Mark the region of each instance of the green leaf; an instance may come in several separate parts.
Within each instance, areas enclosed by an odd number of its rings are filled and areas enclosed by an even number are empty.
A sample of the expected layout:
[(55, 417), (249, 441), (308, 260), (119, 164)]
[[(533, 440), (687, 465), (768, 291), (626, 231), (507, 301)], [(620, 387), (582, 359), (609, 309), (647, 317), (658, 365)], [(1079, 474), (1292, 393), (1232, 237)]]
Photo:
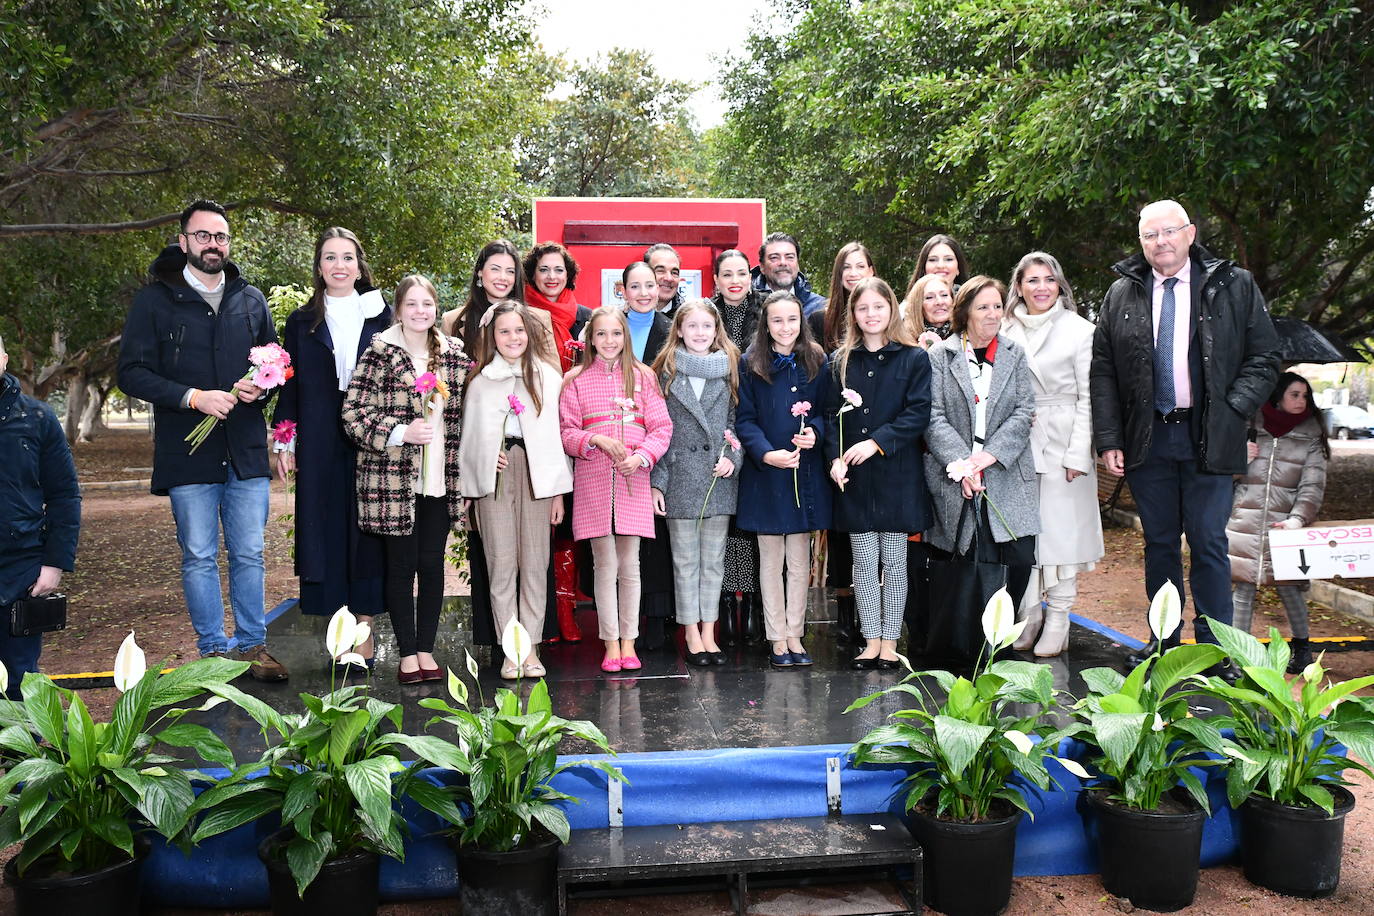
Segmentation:
[(1283, 674), (1264, 667), (1245, 666), (1242, 670), (1264, 693), (1268, 695), (1276, 707), (1283, 709), (1288, 715), (1287, 720), (1291, 722), (1293, 717), (1300, 714), (1289, 684)]
[(130, 857), (134, 856), (133, 835), (128, 823), (127, 819), (114, 814), (106, 814), (88, 822), (88, 827), (92, 834), (104, 842), (123, 851)]
[(1291, 650), (1288, 644), (1282, 637), (1277, 629), (1271, 626), (1269, 630), (1269, 641), (1266, 648), (1267, 662), (1269, 669), (1278, 672), (1286, 671), (1291, 655)]
[(24, 709), (33, 728), (48, 744), (65, 752), (66, 746), (63, 725), (63, 713), (60, 689), (46, 676), (33, 673), (28, 673), (21, 684)]
[(422, 807), (440, 817), (448, 823), (454, 825), (460, 825), (465, 822), (454, 800), (453, 792), (423, 779), (416, 778), (406, 783), (404, 793)]
[(405, 747), (430, 765), (454, 770), (464, 773), (470, 772), (471, 762), (456, 745), (432, 735), (409, 735), (394, 733), (385, 735), (378, 739), (378, 746), (395, 745)]
[(35, 780), (60, 776), (65, 774), (66, 770), (59, 762), (44, 757), (26, 759), (17, 764), (0, 778), (0, 797), (11, 791), (15, 785), (21, 782), (29, 783)]
[(249, 662), (237, 661), (222, 657), (207, 657), (188, 662), (160, 676), (157, 680), (151, 701), (151, 708), (157, 709), (189, 700), (205, 692), (210, 685), (226, 684), (246, 672), (250, 666)]
[(1218, 642), (1238, 667), (1268, 667), (1269, 659), (1262, 643), (1249, 633), (1239, 630), (1234, 627), (1206, 617), (1206, 621)]
[(24, 725), (12, 725), (0, 730), (0, 749), (11, 751), (20, 757), (28, 757), (37, 756), (40, 752), (39, 747), (33, 736), (26, 719)]
[(280, 808), (281, 796), (275, 792), (265, 791), (252, 791), (248, 793), (225, 797), (222, 802), (211, 807), (197, 825), (192, 837), (192, 842), (197, 843), (258, 819)]
[(1100, 695), (1107, 695), (1118, 693), (1125, 680), (1124, 675), (1111, 668), (1097, 667), (1084, 670), (1079, 674), (1091, 692)]
[(1221, 661), (1225, 656), (1225, 652), (1217, 645), (1202, 643), (1191, 645), (1181, 645), (1170, 649), (1156, 661), (1150, 675), (1150, 683), (1158, 695), (1162, 695), (1173, 686), (1191, 675), (1200, 673)]
[(298, 815), (307, 810), (315, 808), (331, 777), (323, 771), (310, 770), (296, 774), (290, 778), (282, 802), (281, 815), (283, 822), (295, 820)]
[(171, 837), (178, 833), (185, 824), (195, 800), (194, 791), (184, 771), (177, 770), (161, 775), (145, 775), (140, 782), (140, 800), (138, 809), (163, 836)]
[(299, 896), (303, 898), (305, 891), (317, 876), (322, 865), (334, 852), (334, 839), (328, 831), (324, 831), (309, 840), (299, 836), (295, 837), (285, 846), (287, 864), (295, 881)]
[(539, 805), (534, 808), (533, 817), (558, 838), (560, 842), (566, 844), (570, 836), (570, 827), (566, 816), (562, 810), (552, 805)]
[(1202, 784), (1197, 775), (1189, 770), (1185, 769), (1179, 773), (1181, 783), (1193, 798), (1210, 817), (1211, 815), (1210, 800)]
[(1315, 805), (1321, 808), (1329, 816), (1333, 814), (1334, 804), (1331, 793), (1324, 787), (1312, 784), (1298, 785), (1298, 792)]
[[(236, 766), (232, 753), (224, 742), (214, 733), (204, 726), (187, 723), (177, 723), (166, 728), (156, 736), (157, 740), (169, 746), (190, 748), (205, 761), (231, 769)], [(214, 659), (219, 662), (225, 659)]]
[(1118, 769), (1125, 766), (1141, 740), (1142, 730), (1151, 717), (1144, 713), (1103, 713), (1090, 716), (1095, 742)]
[(334, 766), (343, 766), (353, 754), (361, 750), (358, 746), (358, 740), (368, 725), (371, 717), (367, 709), (359, 709), (344, 716), (334, 723), (330, 730), (328, 745), (328, 755)]
[(1374, 685), (1374, 674), (1348, 680), (1334, 685), (1319, 693), (1308, 706), (1306, 711), (1307, 715), (1312, 716), (1318, 715), (1350, 694), (1367, 686)]
[(936, 743), (947, 762), (948, 769), (955, 778), (959, 777), (974, 758), (983, 744), (995, 731), (991, 726), (979, 725), (944, 715), (940, 715), (935, 718), (934, 730)]
[(345, 779), (360, 808), (364, 822), (371, 828), (370, 834), (379, 838), (385, 831), (390, 818), (392, 802), (391, 763), (383, 758), (369, 758), (348, 764), (343, 768)]
[(73, 695), (68, 709), (67, 726), (69, 764), (76, 776), (83, 778), (90, 772), (96, 752), (96, 737), (94, 724), (84, 703), (79, 695)]
[(1119, 693), (1101, 697), (1098, 705), (1105, 713), (1122, 714), (1138, 714), (1143, 712), (1143, 708), (1138, 699), (1123, 693)]
[(139, 737), (143, 733), (158, 678), (157, 666), (146, 669), (138, 683), (121, 695), (115, 703), (110, 723), (107, 746), (112, 753), (124, 756), (129, 755)]
[(245, 693), (230, 684), (209, 684), (206, 689), (212, 694), (222, 697), (236, 705), (254, 719), (264, 731), (270, 728), (283, 738), (287, 735), (288, 729), (283, 717), (270, 706), (261, 700)]

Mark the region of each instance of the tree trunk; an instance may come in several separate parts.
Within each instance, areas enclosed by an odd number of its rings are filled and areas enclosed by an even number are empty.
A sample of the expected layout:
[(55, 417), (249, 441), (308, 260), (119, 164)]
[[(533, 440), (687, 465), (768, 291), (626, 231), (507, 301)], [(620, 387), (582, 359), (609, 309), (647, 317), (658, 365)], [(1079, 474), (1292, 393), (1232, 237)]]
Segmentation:
[(64, 420), (64, 430), (68, 442), (73, 444), (79, 441), (81, 422), (89, 397), (89, 388), (85, 371), (76, 371), (68, 378), (66, 388), (66, 410)]
[(106, 429), (102, 416), (102, 412), (106, 397), (106, 392), (93, 381), (88, 381), (85, 386), (86, 392), (86, 399), (78, 423), (78, 442), (91, 442), (96, 433)]

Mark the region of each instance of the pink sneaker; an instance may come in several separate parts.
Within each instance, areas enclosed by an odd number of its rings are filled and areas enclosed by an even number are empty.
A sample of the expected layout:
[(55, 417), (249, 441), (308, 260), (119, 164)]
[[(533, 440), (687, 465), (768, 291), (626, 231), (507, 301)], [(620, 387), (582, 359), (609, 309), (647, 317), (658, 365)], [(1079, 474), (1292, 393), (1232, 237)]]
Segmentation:
[(632, 656), (619, 658), (619, 664), (621, 669), (631, 671), (641, 669), (642, 666), (640, 661), (637, 657)]
[(612, 673), (622, 671), (622, 659), (606, 657), (601, 664), (601, 669), (605, 672)]

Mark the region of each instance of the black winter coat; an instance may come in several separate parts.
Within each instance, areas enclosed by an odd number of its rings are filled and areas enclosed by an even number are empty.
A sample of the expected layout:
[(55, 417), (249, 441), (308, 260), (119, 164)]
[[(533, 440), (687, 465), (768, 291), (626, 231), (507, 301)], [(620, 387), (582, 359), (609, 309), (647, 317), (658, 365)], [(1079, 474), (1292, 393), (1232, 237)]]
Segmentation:
[[(338, 488), (330, 485), (342, 476), (350, 482), (346, 491), (350, 500), (354, 498), (358, 447), (345, 433), (342, 421), (343, 391), (339, 390), (332, 338), (328, 324), (323, 321), (313, 328), (315, 313), (305, 306), (288, 316), (283, 329), (283, 346), (291, 355), (296, 374), (282, 386), (273, 416), (273, 425), (286, 419), (297, 424), (295, 446), (296, 472), (294, 568), (298, 576), (313, 582), (323, 581), (327, 574), (344, 572), (328, 569), (325, 527), (334, 516), (329, 503), (338, 498)], [(355, 355), (360, 358), (376, 335), (392, 324), (392, 310), (387, 306), (376, 316), (364, 320)], [(380, 542), (375, 546), (380, 568)], [(368, 292), (370, 288), (359, 286), (359, 293)], [(353, 544), (353, 555), (357, 557), (357, 545)]]
[(73, 570), (79, 532), (81, 499), (74, 463), (61, 426), (48, 405), (21, 392), (18, 380), (9, 373), (0, 376), (0, 603), (7, 603), (23, 595), (35, 581), (43, 565), (69, 571)]
[[(1192, 436), (1203, 472), (1219, 474), (1245, 473), (1247, 425), (1275, 385), (1279, 368), (1278, 339), (1263, 298), (1250, 272), (1195, 245), (1191, 246), (1192, 334), (1189, 350), (1189, 367), (1193, 393)], [(1141, 253), (1113, 266), (1121, 276), (1107, 291), (1095, 333), (1090, 377), (1095, 449), (1099, 452), (1122, 448), (1127, 469), (1138, 467), (1149, 454), (1154, 415), (1152, 269)]]
[[(847, 487), (834, 495), (833, 529), (846, 532), (922, 532), (932, 525), (932, 513), (923, 462), (921, 439), (929, 424), (931, 403), (931, 363), (924, 349), (890, 343), (878, 351), (869, 351), (861, 344), (852, 350), (844, 379), (840, 377), (839, 351), (831, 356), (832, 377), (824, 408), (826, 421), (825, 450), (827, 468), (840, 455), (841, 427), (845, 450), (866, 439), (873, 439), (882, 451), (861, 464), (849, 467)], [(862, 406), (840, 414), (842, 388), (849, 387), (862, 397)]]
[(155, 416), (155, 447), (152, 492), (161, 496), (177, 485), (226, 482), (229, 460), (240, 479), (270, 476), (263, 411), (269, 397), (252, 404), (238, 403), (193, 454), (184, 439), (206, 415), (181, 404), (190, 388), (229, 390), (249, 369), (249, 349), (278, 340), (263, 293), (243, 280), (237, 267), (231, 261), (225, 265), (225, 292), (217, 313), (184, 280), (185, 255), (176, 245), (168, 245), (152, 264), (149, 283), (136, 293), (124, 326), (118, 369), (118, 385), (126, 395), (152, 402)]

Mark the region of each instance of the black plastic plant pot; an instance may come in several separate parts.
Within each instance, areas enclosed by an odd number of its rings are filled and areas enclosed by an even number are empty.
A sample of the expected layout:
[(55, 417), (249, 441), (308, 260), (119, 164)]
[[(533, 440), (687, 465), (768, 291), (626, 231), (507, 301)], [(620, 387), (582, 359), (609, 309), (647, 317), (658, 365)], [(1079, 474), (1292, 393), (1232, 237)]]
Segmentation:
[(1331, 895), (1339, 884), (1343, 845), (1344, 820), (1354, 806), (1354, 796), (1342, 786), (1326, 785), (1333, 797), (1334, 809), (1332, 816), (1317, 807), (1287, 805), (1252, 795), (1239, 807), (1241, 856), (1244, 875), (1252, 883), (1288, 896), (1314, 898)]
[(284, 847), (295, 834), (289, 827), (266, 836), (258, 845), (257, 855), (267, 869), (271, 910), (277, 916), (316, 916), (321, 913), (330, 916), (375, 916), (379, 905), (379, 879), (380, 857), (375, 853), (360, 850), (326, 861), (313, 881), (307, 886), (304, 896), (299, 895), (295, 881), (286, 862)]
[(17, 872), (17, 857), (10, 859), (4, 868), (5, 881), (13, 889), (17, 916), (51, 916), (55, 914), (98, 913), (110, 916), (137, 916), (141, 910), (141, 869), (151, 847), (149, 839), (140, 833), (134, 836), (135, 856), (94, 871), (53, 875), (45, 872), (45, 860), (40, 858), (22, 878)]
[(1128, 899), (1137, 908), (1160, 912), (1172, 912), (1191, 905), (1197, 888), (1202, 835), (1207, 816), (1202, 808), (1184, 792), (1176, 791), (1169, 796), (1177, 810), (1164, 812), (1139, 810), (1108, 800), (1104, 791), (1083, 790), (1082, 795), (1090, 816), (1095, 820), (1101, 880), (1109, 894)]
[(1016, 809), (983, 822), (966, 823), (937, 819), (917, 809), (910, 811), (910, 827), (923, 851), (923, 899), (927, 906), (949, 916), (993, 916), (1006, 908), (1011, 897), (1016, 830), (1023, 813)]
[(466, 916), (557, 916), (557, 866), (560, 843), (556, 837), (541, 829), (532, 836), (528, 845), (504, 852), (490, 851), (471, 846), (455, 845), (460, 889), (461, 911)]

